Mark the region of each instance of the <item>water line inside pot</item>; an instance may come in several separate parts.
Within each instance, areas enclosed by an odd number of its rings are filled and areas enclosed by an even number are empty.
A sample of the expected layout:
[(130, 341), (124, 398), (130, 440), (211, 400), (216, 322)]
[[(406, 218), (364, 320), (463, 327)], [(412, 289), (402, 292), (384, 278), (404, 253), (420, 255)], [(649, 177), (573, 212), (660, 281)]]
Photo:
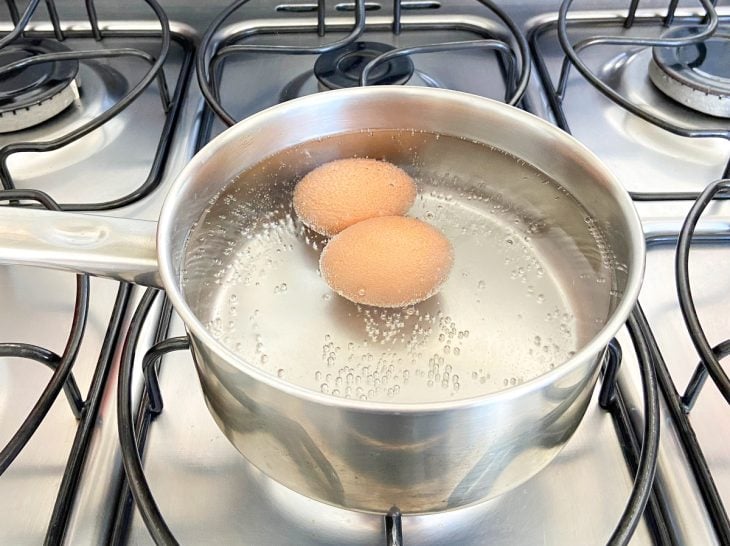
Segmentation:
[[(422, 132), (381, 130), (352, 133), (311, 141), (275, 154), (232, 180), (215, 198), (192, 229), (187, 242), (182, 280), (187, 301), (212, 335), (247, 362), (289, 382), (334, 396), (397, 403), (430, 402), (474, 397), (505, 389), (536, 377), (567, 360), (603, 326), (620, 295), (615, 280), (615, 261), (602, 233), (602, 227), (562, 186), (529, 164), (497, 149), (455, 137)], [(417, 305), (395, 310), (356, 305), (334, 294), (318, 274), (318, 256), (327, 240), (306, 229), (297, 219), (291, 207), (291, 191), (298, 180), (316, 165), (341, 157), (368, 157), (387, 160), (405, 169), (418, 183), (419, 194), (409, 214), (435, 225), (450, 239), (455, 251), (454, 269), (439, 294)]]

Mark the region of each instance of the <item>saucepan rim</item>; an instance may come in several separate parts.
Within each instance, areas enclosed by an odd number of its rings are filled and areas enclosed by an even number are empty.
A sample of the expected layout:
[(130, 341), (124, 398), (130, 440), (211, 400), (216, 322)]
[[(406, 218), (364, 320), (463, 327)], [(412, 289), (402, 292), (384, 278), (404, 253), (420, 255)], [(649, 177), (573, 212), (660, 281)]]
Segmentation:
[[(640, 220), (629, 195), (617, 179), (593, 153), (571, 136), (548, 122), (520, 109), (486, 98), (457, 91), (416, 87), (384, 86), (334, 90), (307, 96), (274, 106), (248, 117), (217, 136), (201, 149), (175, 179), (163, 204), (157, 231), (157, 248), (160, 275), (168, 296), (190, 335), (221, 359), (256, 380), (290, 395), (319, 405), (372, 413), (399, 413), (408, 414), (470, 409), (517, 398), (552, 384), (584, 365), (587, 359), (598, 359), (610, 341), (626, 321), (638, 297), (643, 278), (645, 263), (645, 242)], [(472, 108), (495, 110), (515, 123), (530, 123), (537, 130), (549, 134), (555, 146), (565, 147), (601, 175), (596, 181), (605, 185), (620, 209), (629, 228), (627, 238), (630, 251), (627, 283), (621, 300), (601, 329), (570, 358), (553, 369), (521, 384), (481, 396), (443, 401), (410, 403), (400, 402), (377, 402), (340, 398), (297, 386), (258, 368), (227, 348), (210, 334), (189, 306), (183, 294), (181, 280), (175, 274), (172, 257), (171, 229), (180, 208), (185, 206), (181, 198), (182, 191), (203, 162), (214, 160), (216, 150), (229, 144), (244, 135), (256, 135), (255, 129), (293, 110), (315, 108), (333, 99), (333, 94), (347, 94), (391, 98), (395, 95), (402, 101), (415, 100), (426, 95), (439, 95), (439, 100), (455, 103)]]

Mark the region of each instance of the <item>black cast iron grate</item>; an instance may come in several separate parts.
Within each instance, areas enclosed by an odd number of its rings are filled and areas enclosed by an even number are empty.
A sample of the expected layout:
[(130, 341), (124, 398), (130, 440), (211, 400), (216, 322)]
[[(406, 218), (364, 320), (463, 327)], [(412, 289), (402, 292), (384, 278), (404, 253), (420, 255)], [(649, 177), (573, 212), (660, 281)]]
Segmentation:
[[(221, 28), (249, 0), (237, 0), (220, 13), (212, 22), (201, 41), (196, 63), (196, 71), (199, 85), (209, 107), (225, 125), (230, 126), (237, 121), (226, 109), (222, 103), (219, 91), (220, 78), (223, 61), (229, 56), (243, 53), (305, 55), (322, 55), (353, 45), (368, 28), (366, 15), (367, 5), (364, 0), (357, 0), (352, 7), (355, 13), (354, 25), (347, 36), (323, 45), (313, 46), (266, 45), (239, 43), (241, 39), (253, 33), (236, 34), (218, 42), (215, 37)], [(365, 67), (360, 78), (361, 86), (372, 82), (375, 68), (386, 63), (420, 54), (472, 49), (483, 49), (495, 51), (501, 63), (506, 92), (505, 102), (518, 105), (528, 85), (531, 65), (529, 47), (526, 39), (517, 26), (493, 0), (474, 0), (485, 7), (505, 28), (510, 38), (487, 37), (483, 39), (441, 43), (394, 49), (374, 57)], [(402, 21), (402, 9), (407, 2), (393, 0), (393, 18), (390, 29), (395, 36), (412, 29), (410, 25)], [(325, 1), (320, 0), (316, 6), (317, 20), (311, 31), (321, 37), (326, 35), (329, 30), (325, 20)], [(278, 33), (302, 31), (301, 27), (286, 28), (278, 26), (274, 29), (264, 27), (256, 29), (256, 34), (271, 35), (274, 42)], [(418, 25), (419, 30), (444, 30), (444, 24), (435, 23), (431, 26)]]
[[(628, 51), (633, 48), (672, 47), (699, 43), (715, 34), (721, 21), (714, 8), (715, 0), (698, 0), (705, 14), (700, 16), (676, 16), (678, 0), (671, 0), (665, 16), (638, 16), (639, 0), (631, 0), (627, 13), (624, 17), (582, 17), (571, 20), (570, 15), (573, 0), (563, 0), (560, 10), (558, 20), (540, 25), (532, 30), (529, 39), (538, 75), (546, 92), (550, 108), (558, 126), (570, 134), (570, 127), (563, 107), (571, 69), (575, 68), (593, 87), (616, 104), (639, 118), (676, 135), (695, 139), (718, 138), (730, 140), (730, 129), (719, 122), (716, 128), (699, 129), (682, 126), (656, 115), (640, 104), (636, 104), (603, 81), (584, 61), (580, 54), (593, 47), (604, 45), (620, 46)], [(573, 43), (570, 38), (571, 30), (600, 29), (630, 29), (635, 26), (643, 29), (669, 27), (674, 24), (691, 25), (700, 29), (696, 34), (681, 38), (631, 37), (615, 35), (598, 35)], [(555, 30), (565, 55), (557, 82), (553, 81), (546, 64), (540, 38), (548, 32)], [(698, 192), (660, 191), (653, 192), (629, 192), (635, 201), (657, 201), (696, 200), (701, 196)], [(718, 192), (715, 198), (726, 199), (730, 197), (729, 192)], [(730, 161), (725, 167), (723, 178), (730, 176)]]
[[(17, 357), (44, 364), (53, 370), (53, 374), (43, 392), (20, 427), (0, 453), (0, 475), (9, 467), (25, 446), (42, 422), (62, 389), (67, 396), (72, 412), (79, 422), (47, 531), (45, 544), (58, 544), (63, 539), (80, 477), (86, 460), (88, 447), (90, 442), (106, 382), (113, 362), (113, 354), (121, 336), (123, 320), (127, 310), (131, 285), (120, 284), (89, 391), (84, 400), (77, 386), (72, 371), (85, 331), (90, 296), (89, 277), (78, 274), (73, 318), (66, 346), (61, 356), (43, 347), (25, 343), (0, 343), (0, 357)], [(0, 202), (34, 202), (48, 209), (60, 211), (59, 205), (45, 193), (34, 190), (1, 190)]]
[[(46, 0), (45, 4), (53, 32), (31, 30), (27, 28), (39, 5), (39, 0), (31, 0), (21, 14), (14, 0), (5, 0), (14, 28), (0, 38), (0, 49), (22, 38), (64, 41), (68, 38), (87, 38), (102, 42), (107, 38), (144, 39), (159, 39), (160, 53), (155, 57), (140, 49), (130, 48), (81, 51), (60, 51), (38, 55), (3, 67), (0, 76), (21, 71), (43, 63), (74, 60), (81, 62), (101, 58), (134, 57), (144, 60), (151, 66), (143, 78), (123, 97), (103, 113), (79, 127), (51, 141), (43, 142), (15, 142), (0, 148), (0, 206), (38, 206), (54, 210), (109, 210), (133, 203), (155, 190), (159, 184), (183, 101), (192, 64), (194, 46), (187, 38), (170, 31), (167, 16), (155, 0), (145, 0), (153, 11), (160, 25), (159, 31), (106, 30), (100, 25), (93, 0), (85, 0), (90, 30), (65, 29), (59, 18), (54, 0)], [(58, 203), (46, 193), (32, 189), (16, 189), (8, 165), (8, 157), (19, 152), (55, 150), (71, 143), (99, 128), (119, 114), (142, 94), (156, 80), (161, 100), (166, 116), (155, 155), (147, 178), (131, 193), (108, 202), (92, 203)], [(112, 367), (114, 353), (120, 341), (132, 287), (122, 282), (119, 286), (88, 393), (83, 398), (72, 372), (84, 334), (89, 305), (90, 293), (88, 276), (78, 274), (73, 317), (66, 346), (61, 356), (41, 346), (24, 343), (0, 343), (0, 357), (15, 357), (41, 363), (54, 371), (43, 392), (20, 427), (0, 453), (0, 475), (10, 466), (38, 428), (63, 388), (78, 424), (45, 538), (45, 544), (60, 544), (64, 536), (86, 460), (102, 397)], [(174, 91), (170, 97), (162, 69), (166, 60), (171, 38), (179, 43), (185, 54)]]
[[(674, 134), (690, 138), (721, 138), (730, 140), (730, 131), (725, 127), (697, 130), (673, 124), (635, 104), (602, 81), (581, 58), (580, 53), (595, 45), (608, 44), (626, 47), (670, 47), (699, 42), (714, 35), (722, 19), (715, 12), (715, 0), (698, 0), (704, 13), (699, 16), (676, 16), (678, 1), (671, 0), (663, 17), (641, 17), (637, 15), (639, 0), (631, 0), (625, 17), (585, 18), (570, 19), (570, 11), (574, 0), (563, 0), (557, 21), (544, 24), (534, 29), (529, 39), (537, 68), (558, 126), (570, 133), (570, 129), (563, 107), (570, 68), (574, 66), (589, 83), (615, 103), (640, 118)], [(691, 244), (730, 242), (730, 232), (705, 233), (693, 238), (695, 228), (702, 213), (712, 199), (730, 199), (729, 162), (722, 179), (709, 184), (703, 192), (635, 192), (630, 194), (635, 201), (657, 201), (690, 200), (695, 201), (679, 233), (647, 237), (647, 246), (662, 245), (676, 245), (675, 272), (679, 305), (691, 339), (701, 359), (684, 392), (680, 393), (671, 376), (643, 311), (637, 306), (637, 326), (645, 339), (657, 371), (660, 386), (716, 533), (722, 544), (730, 544), (730, 519), (689, 419), (689, 414), (709, 375), (726, 400), (730, 404), (730, 380), (719, 362), (730, 353), (730, 339), (711, 347), (700, 324), (689, 283), (688, 264)], [(662, 26), (668, 28), (674, 24), (684, 24), (699, 28), (697, 33), (688, 38), (672, 39), (611, 36), (594, 36), (572, 44), (570, 37), (571, 29), (630, 27), (641, 24), (641, 28)], [(557, 85), (551, 79), (540, 43), (540, 36), (555, 28), (565, 56)]]

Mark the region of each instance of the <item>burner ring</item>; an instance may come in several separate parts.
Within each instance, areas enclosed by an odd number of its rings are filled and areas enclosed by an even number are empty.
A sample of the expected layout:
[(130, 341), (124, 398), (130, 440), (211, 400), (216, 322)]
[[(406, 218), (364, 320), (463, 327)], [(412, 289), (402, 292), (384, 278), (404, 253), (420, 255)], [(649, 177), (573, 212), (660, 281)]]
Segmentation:
[[(338, 49), (320, 55), (314, 65), (314, 74), (322, 85), (329, 89), (337, 89), (359, 86), (360, 75), (367, 64), (377, 57), (396, 48), (389, 45), (377, 42), (365, 41), (358, 41)], [(368, 83), (372, 85), (394, 85), (405, 84), (411, 77), (414, 71), (413, 62), (407, 57), (403, 56), (384, 63), (375, 68), (372, 72)]]
[[(77, 96), (75, 81), (79, 67), (78, 61), (74, 60), (42, 63), (25, 67), (4, 75), (0, 80), (0, 133), (15, 131), (36, 125), (58, 114), (70, 105)], [(21, 39), (0, 50), (0, 66), (5, 66), (12, 63), (38, 55), (49, 53), (65, 53), (71, 50), (57, 41), (48, 39)]]
[[(730, 55), (730, 35), (717, 33), (704, 42), (676, 47), (654, 47), (652, 60), (649, 65), (649, 75), (652, 82), (656, 87), (669, 97), (683, 105), (694, 110), (717, 117), (730, 118), (730, 64), (726, 63)], [(690, 27), (678, 27), (666, 33), (665, 38), (677, 38), (690, 37), (701, 29)]]

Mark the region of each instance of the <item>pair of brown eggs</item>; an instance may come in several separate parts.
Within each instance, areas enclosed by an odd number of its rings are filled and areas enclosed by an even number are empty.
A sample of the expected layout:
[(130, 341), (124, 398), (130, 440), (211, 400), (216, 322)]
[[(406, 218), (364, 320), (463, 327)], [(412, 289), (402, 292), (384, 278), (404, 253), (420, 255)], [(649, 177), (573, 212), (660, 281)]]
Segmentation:
[(320, 256), (320, 271), (323, 278), (336, 293), (356, 303), (384, 307), (404, 307), (424, 300), (435, 294), (446, 279), (453, 264), (453, 252), (450, 242), (440, 231), (425, 222), (404, 216), (415, 201), (417, 191), (414, 180), (403, 170), (387, 162), (370, 159), (353, 158), (333, 161), (322, 165), (307, 174), (295, 187), (293, 201), (295, 212), (307, 227), (331, 239)]

